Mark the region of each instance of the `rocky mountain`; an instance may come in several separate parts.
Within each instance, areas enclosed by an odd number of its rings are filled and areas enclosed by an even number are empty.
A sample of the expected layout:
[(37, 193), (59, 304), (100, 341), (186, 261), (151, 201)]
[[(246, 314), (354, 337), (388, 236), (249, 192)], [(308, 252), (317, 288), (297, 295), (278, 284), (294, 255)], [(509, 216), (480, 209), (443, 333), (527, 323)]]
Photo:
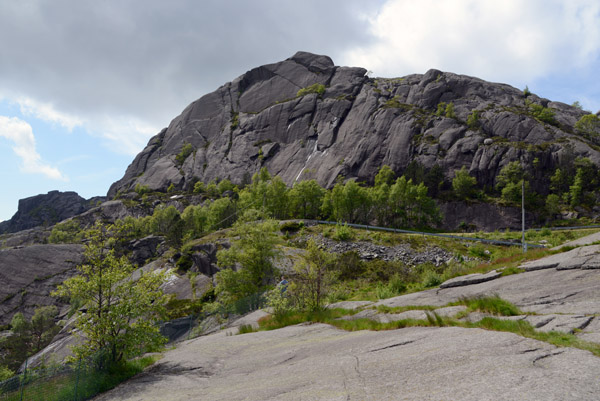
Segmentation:
[(83, 261), (83, 245), (69, 244), (39, 244), (35, 245), (0, 250), (0, 279), (2, 283), (0, 287), (0, 325), (9, 324), (14, 313), (21, 312), (29, 319), (33, 314), (36, 308), (41, 306), (54, 305), (61, 307), (68, 305), (68, 303), (50, 295), (60, 283), (76, 274), (75, 267)]
[(11, 219), (0, 223), (0, 234), (16, 232), (44, 225), (49, 226), (68, 218), (82, 213), (90, 209), (93, 204), (93, 200), (88, 201), (80, 196), (75, 192), (67, 192), (51, 191), (46, 194), (42, 194), (19, 200), (18, 210)]
[(237, 183), (245, 181), (263, 166), (289, 184), (299, 180), (315, 178), (322, 185), (331, 187), (339, 176), (371, 182), (380, 166), (387, 164), (400, 175), (413, 160), (428, 168), (438, 163), (447, 178), (453, 177), (455, 171), (465, 165), (482, 188), (494, 186), (498, 171), (510, 161), (519, 160), (536, 179), (532, 184), (536, 192), (547, 193), (547, 185), (543, 178), (558, 165), (578, 156), (587, 157), (596, 165), (600, 164), (600, 147), (591, 139), (578, 134), (573, 125), (587, 112), (558, 102), (554, 102), (504, 84), (493, 83), (472, 77), (434, 70), (394, 79), (370, 78), (364, 68), (335, 66), (330, 57), (301, 52), (286, 60), (255, 68), (192, 103), (164, 129), (153, 138), (127, 169), (125, 176), (111, 186), (108, 196), (132, 190), (138, 184), (157, 190), (166, 190), (172, 183), (175, 189), (188, 189), (198, 180), (206, 181), (228, 178)]

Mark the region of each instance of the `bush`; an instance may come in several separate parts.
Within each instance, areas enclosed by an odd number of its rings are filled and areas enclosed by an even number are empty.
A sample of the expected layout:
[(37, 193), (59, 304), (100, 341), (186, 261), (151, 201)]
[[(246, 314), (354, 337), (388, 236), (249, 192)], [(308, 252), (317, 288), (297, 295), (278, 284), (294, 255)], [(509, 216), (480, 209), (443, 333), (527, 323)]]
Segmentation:
[(302, 222), (290, 221), (292, 222), (286, 222), (282, 224), (281, 224), (279, 228), (281, 232), (286, 233), (290, 233), (299, 231), (300, 229), (304, 227), (304, 223)]
[(150, 192), (150, 188), (146, 185), (142, 185), (139, 183), (135, 185), (134, 191), (140, 196), (142, 196)]
[(455, 176), (452, 182), (452, 186), (455, 193), (459, 198), (464, 199), (470, 198), (474, 195), (477, 182), (474, 177), (470, 176), (465, 166), (464, 166), (459, 170), (455, 172)]
[(337, 224), (335, 228), (334, 233), (332, 238), (339, 241), (349, 241), (353, 239), (354, 235), (354, 234), (351, 229), (347, 224), (342, 224), (344, 225)]
[(193, 153), (194, 149), (192, 145), (188, 143), (185, 143), (182, 148), (179, 154), (177, 155), (176, 156), (176, 160), (177, 164), (181, 166), (189, 156)]
[(6, 367), (0, 365), (0, 381), (3, 381), (8, 379), (14, 376), (14, 372)]
[(451, 102), (446, 105), (445, 113), (445, 117), (449, 118), (456, 119), (456, 115), (454, 110), (454, 106), (453, 102)]
[(81, 228), (79, 223), (76, 220), (72, 219), (63, 223), (59, 223), (54, 226), (48, 239), (48, 243), (73, 243), (82, 241), (84, 231)]
[(531, 114), (537, 119), (543, 122), (550, 124), (555, 124), (556, 122), (554, 118), (554, 111), (539, 104), (531, 103), (529, 107)]
[(298, 97), (303, 96), (310, 94), (315, 93), (321, 96), (323, 95), (326, 89), (325, 85), (316, 83), (300, 90), (296, 93)]
[(426, 270), (423, 275), (422, 284), (425, 288), (434, 287), (439, 285), (443, 282), (442, 281), (441, 275), (435, 272), (430, 270)]
[(467, 121), (467, 126), (472, 130), (476, 130), (479, 126), (479, 111), (477, 110), (473, 110), (471, 114), (468, 116)]
[(588, 114), (581, 117), (579, 121), (575, 124), (574, 128), (581, 134), (594, 137), (600, 135), (600, 119), (597, 115), (593, 114)]

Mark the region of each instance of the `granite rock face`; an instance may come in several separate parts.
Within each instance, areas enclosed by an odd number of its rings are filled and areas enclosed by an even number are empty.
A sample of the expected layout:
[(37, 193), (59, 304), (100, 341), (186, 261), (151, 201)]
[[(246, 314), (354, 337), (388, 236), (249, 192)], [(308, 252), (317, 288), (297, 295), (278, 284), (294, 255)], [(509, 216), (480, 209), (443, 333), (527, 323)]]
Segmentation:
[[(565, 157), (583, 156), (600, 165), (600, 153), (574, 132), (573, 126), (585, 112), (569, 106), (530, 95), (526, 97), (522, 91), (507, 85), (487, 82), (476, 78), (435, 70), (393, 79), (369, 78), (363, 68), (337, 67), (329, 57), (300, 52), (289, 59), (256, 68), (195, 101), (149, 142), (128, 168), (123, 178), (112, 185), (107, 195), (130, 191), (139, 183), (155, 190), (166, 190), (171, 183), (180, 190), (191, 187), (196, 180), (229, 179), (237, 183), (246, 181), (263, 166), (290, 185), (298, 180), (315, 178), (322, 185), (331, 187), (338, 176), (371, 182), (380, 167), (386, 163), (399, 175), (413, 159), (428, 168), (437, 163), (448, 179), (454, 176), (454, 171), (465, 165), (481, 186), (494, 186), (497, 172), (510, 161), (520, 160), (532, 175), (553, 168)], [(534, 117), (531, 104), (549, 108), (554, 112), (554, 121), (547, 124)], [(438, 105), (453, 102), (455, 116), (437, 115)], [(466, 123), (475, 110), (480, 114), (477, 122)], [(538, 190), (539, 180), (533, 180), (534, 189)]]
[(51, 225), (73, 216), (83, 213), (91, 207), (91, 203), (81, 197), (75, 192), (67, 192), (51, 191), (46, 194), (42, 194), (19, 200), (18, 211), (10, 220), (0, 223), (0, 234), (20, 231), (44, 225)]
[(36, 245), (0, 250), (0, 306), (0, 324), (9, 324), (15, 312), (22, 312), (27, 318), (31, 318), (36, 308), (40, 306), (53, 305), (60, 307), (65, 306), (58, 298), (50, 296), (51, 292), (66, 279), (76, 275), (76, 266), (83, 262), (83, 246), (71, 244), (40, 245)]

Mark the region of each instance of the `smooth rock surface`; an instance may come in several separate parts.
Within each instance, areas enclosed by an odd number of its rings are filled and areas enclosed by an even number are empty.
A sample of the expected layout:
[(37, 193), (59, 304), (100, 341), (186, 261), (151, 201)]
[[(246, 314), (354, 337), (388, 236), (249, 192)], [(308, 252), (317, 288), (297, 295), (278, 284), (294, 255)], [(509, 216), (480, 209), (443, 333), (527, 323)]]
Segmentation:
[(346, 332), (321, 324), (293, 326), (278, 330), (232, 336), (221, 333), (184, 342), (178, 348), (165, 353), (164, 358), (141, 375), (94, 399), (100, 401), (248, 400), (461, 400), (465, 401), (534, 400), (594, 400), (600, 391), (600, 359), (585, 351), (554, 346), (508, 333), (458, 328), (413, 328), (376, 332), (366, 331)]
[(478, 273), (461, 276), (450, 279), (441, 284), (439, 288), (446, 288), (463, 286), (470, 285), (493, 280), (501, 276), (501, 272), (494, 270), (484, 274)]
[(595, 268), (600, 267), (600, 245), (590, 245), (578, 247), (567, 252), (560, 253), (541, 259), (522, 264), (520, 267), (528, 271), (552, 268), (559, 270)]
[(66, 305), (57, 298), (49, 294), (56, 289), (56, 286), (76, 274), (76, 266), (83, 261), (83, 246), (70, 244), (42, 244), (0, 250), (0, 324), (9, 324), (15, 312), (21, 312), (28, 318), (32, 317), (36, 308), (40, 306), (53, 305), (60, 307)]
[[(600, 165), (600, 152), (574, 133), (572, 126), (586, 113), (576, 108), (542, 99), (533, 94), (525, 97), (522, 90), (472, 77), (433, 70), (400, 78), (369, 78), (364, 68), (339, 67), (327, 56), (299, 52), (286, 60), (255, 68), (192, 103), (164, 129), (149, 141), (147, 146), (133, 161), (122, 178), (111, 186), (107, 196), (113, 197), (119, 192), (132, 191), (138, 183), (164, 192), (172, 183), (176, 189), (188, 189), (199, 179), (205, 182), (227, 178), (236, 183), (244, 182), (262, 167), (279, 176), (289, 185), (303, 179), (315, 179), (323, 186), (332, 187), (339, 176), (372, 183), (381, 165), (389, 165), (399, 177), (413, 160), (428, 169), (437, 164), (448, 182), (454, 177), (454, 171), (466, 166), (480, 187), (494, 187), (499, 171), (511, 161), (521, 161), (529, 171), (554, 171), (570, 143), (574, 156), (588, 157), (595, 165)], [(476, 204), (466, 212), (463, 204), (457, 208), (455, 204), (447, 206), (446, 215), (464, 219), (465, 214), (476, 226), (492, 228), (520, 227), (518, 209)], [(556, 124), (544, 124), (533, 117), (526, 101), (553, 109)], [(438, 103), (454, 103), (456, 119), (436, 115)], [(472, 129), (465, 123), (475, 109), (479, 112), (479, 129)], [(531, 180), (532, 189), (544, 194), (549, 190), (541, 180)], [(195, 149), (185, 160), (176, 160), (186, 143)], [(323, 93), (298, 92), (314, 85), (323, 85)], [(445, 224), (454, 228), (461, 222), (450, 217)], [(533, 167), (534, 153), (531, 149), (543, 149)]]

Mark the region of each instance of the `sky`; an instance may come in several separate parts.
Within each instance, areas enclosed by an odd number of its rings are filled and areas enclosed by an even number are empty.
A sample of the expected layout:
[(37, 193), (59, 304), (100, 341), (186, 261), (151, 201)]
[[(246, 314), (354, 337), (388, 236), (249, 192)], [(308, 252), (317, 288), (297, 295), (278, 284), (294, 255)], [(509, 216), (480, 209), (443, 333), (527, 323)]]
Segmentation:
[(256, 66), (284, 60), (300, 50), (331, 56), (335, 64), (368, 68), (372, 77), (398, 77), (434, 68), (526, 88), (539, 96), (569, 104), (578, 101), (585, 109), (596, 113), (600, 108), (600, 2), (596, 0), (300, 0), (169, 0), (7, 0), (0, 3), (0, 109), (0, 221), (8, 219), (17, 211), (18, 200), (53, 190), (75, 191), (85, 198), (106, 194), (110, 184), (122, 177), (128, 165), (154, 135), (169, 124), (188, 104)]

